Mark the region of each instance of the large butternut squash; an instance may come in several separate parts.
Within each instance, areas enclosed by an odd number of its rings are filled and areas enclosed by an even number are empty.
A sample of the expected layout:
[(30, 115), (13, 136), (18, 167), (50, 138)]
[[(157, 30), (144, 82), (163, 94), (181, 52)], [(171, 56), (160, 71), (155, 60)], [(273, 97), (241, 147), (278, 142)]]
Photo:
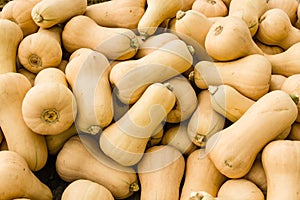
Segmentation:
[(29, 80), (23, 75), (19, 73), (9, 72), (11, 73), (0, 74), (0, 99), (1, 103), (0, 108), (0, 127), (1, 127), (8, 146), (8, 150), (16, 152), (24, 158), (28, 164), (29, 168), (33, 171), (39, 170), (45, 166), (48, 156), (47, 148), (46, 143), (44, 136), (39, 135), (34, 132), (25, 124), (22, 113), (22, 102), (26, 94), (31, 87)]
[(207, 142), (206, 148), (208, 155), (219, 171), (229, 178), (240, 178), (247, 174), (251, 168), (258, 154), (266, 144), (273, 140), (292, 124), (295, 120), (298, 112), (297, 107), (290, 95), (280, 90), (276, 90), (268, 93), (255, 102), (244, 114), (241, 118), (231, 125), (212, 136)]

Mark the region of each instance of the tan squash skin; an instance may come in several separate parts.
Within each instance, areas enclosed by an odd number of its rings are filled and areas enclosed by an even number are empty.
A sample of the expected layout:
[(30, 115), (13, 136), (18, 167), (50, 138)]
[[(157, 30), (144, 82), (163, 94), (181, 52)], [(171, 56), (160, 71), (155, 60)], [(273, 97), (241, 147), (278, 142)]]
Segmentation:
[(86, 200), (97, 199), (114, 200), (114, 198), (110, 191), (108, 189), (101, 185), (92, 181), (85, 179), (80, 179), (74, 181), (67, 186), (63, 192), (61, 198), (61, 200), (72, 200), (77, 199)]
[(23, 35), (24, 37), (30, 34), (35, 33), (38, 29), (38, 27), (33, 20), (31, 16), (31, 10), (37, 2), (36, 1), (28, 0), (13, 0), (15, 1), (10, 1), (7, 3), (5, 5), (2, 9), (1, 16), (0, 18), (4, 19), (8, 19), (18, 24), (22, 30), (23, 31)]
[(34, 83), (34, 80), (36, 76), (36, 74), (31, 72), (26, 69), (22, 67), (23, 68), (17, 69), (17, 72), (22, 74), (27, 77), (33, 87)]
[(227, 180), (220, 188), (218, 192), (217, 199), (226, 200), (241, 200), (239, 199), (248, 200), (265, 200), (264, 194), (262, 192), (254, 183), (246, 179), (240, 178), (242, 179), (235, 179)]
[(134, 169), (129, 167), (124, 167), (114, 162), (103, 154), (103, 153), (100, 149), (96, 138), (94, 138), (88, 135), (72, 136), (64, 145), (62, 149), (58, 153), (56, 161), (56, 170), (60, 177), (67, 182), (71, 182), (80, 179), (86, 179), (97, 183), (107, 188), (113, 195), (115, 199), (124, 199), (130, 196), (135, 192), (139, 190), (137, 175)]
[(294, 122), (291, 127), (290, 133), (287, 138), (289, 140), (300, 140), (300, 123), (296, 122)]
[(161, 125), (160, 123), (154, 132), (149, 139), (147, 143), (147, 147), (145, 148), (147, 148), (160, 144), (165, 131), (164, 130), (164, 125), (162, 122)]
[(187, 159), (186, 164), (185, 174), (183, 186), (181, 193), (180, 200), (190, 200), (189, 198), (192, 192), (203, 191), (215, 197), (216, 197), (218, 191), (221, 186), (227, 179), (224, 175), (220, 173), (205, 153), (203, 149), (197, 149), (190, 154)]
[(5, 151), (0, 151), (0, 184), (0, 190), (2, 191), (0, 195), (0, 199), (11, 199), (25, 197), (23, 198), (46, 200), (51, 200), (53, 196), (52, 195), (50, 188), (40, 181), (32, 172), (24, 158), (17, 153), (12, 151), (8, 151), (4, 150)]
[(292, 199), (299, 199), (300, 191), (300, 183), (299, 185), (300, 177), (299, 171), (300, 165), (299, 155), (300, 153), (300, 141), (282, 140), (278, 140), (270, 143), (265, 147), (262, 153), (262, 163), (266, 174), (267, 182), (267, 194), (266, 200)]
[(221, 61), (228, 61), (233, 60), (250, 55), (255, 54), (259, 54), (263, 55), (262, 50), (257, 46), (253, 40), (248, 27), (244, 21), (240, 17), (234, 16), (229, 15), (225, 17), (216, 21), (210, 28), (206, 36), (205, 43), (205, 48), (207, 52), (213, 59)]
[(289, 17), (290, 20), (292, 24), (296, 24), (295, 23), (297, 19), (297, 11), (299, 3), (297, 0), (288, 0), (284, 1), (278, 0), (269, 0), (267, 1), (268, 7), (268, 9), (279, 8), (286, 12)]
[(166, 122), (171, 123), (179, 123), (186, 120), (192, 115), (196, 108), (198, 103), (197, 96), (197, 95), (194, 89), (188, 79), (181, 75), (179, 75), (167, 80), (168, 83), (172, 85), (172, 90), (176, 97), (176, 101), (175, 106), (168, 114), (166, 120)]
[(269, 91), (272, 67), (268, 59), (261, 55), (256, 54), (248, 56), (233, 61), (227, 62), (219, 62), (201, 61), (196, 64), (194, 70), (194, 81), (197, 87), (203, 89), (207, 89), (209, 85), (220, 85), (225, 84), (233, 87), (242, 94), (251, 99), (256, 100), (258, 99)]
[(195, 0), (182, 0), (182, 5), (181, 10), (186, 11), (192, 9), (192, 4), (193, 4)]
[[(179, 198), (180, 184), (184, 174), (185, 164), (184, 158), (180, 152), (175, 148), (167, 145), (162, 145), (158, 146), (154, 146), (148, 149), (147, 150), (144, 157), (142, 159), (138, 164), (137, 169), (141, 187), (141, 193), (140, 200), (156, 200), (177, 199)], [(152, 184), (156, 182), (158, 184)], [(165, 180), (167, 182), (164, 184)]]
[(259, 20), (261, 16), (268, 8), (267, 1), (265, 0), (231, 0), (230, 5), (228, 11), (229, 9), (228, 15), (231, 16), (236, 16), (244, 20), (246, 23), (250, 31), (252, 37), (253, 36), (255, 35), (259, 27)]
[(257, 39), (255, 37), (254, 40), (257, 45), (265, 54), (269, 54), (273, 55), (276, 54), (281, 53), (285, 50), (280, 47), (275, 45), (270, 45), (264, 44)]
[(234, 88), (228, 85), (220, 85), (218, 86), (209, 86), (208, 91), (210, 92), (211, 98), (211, 104), (213, 109), (220, 114), (228, 119), (232, 122), (234, 122), (238, 120), (255, 102), (255, 101), (249, 98), (248, 98), (240, 93)]
[(175, 104), (176, 97), (173, 92), (169, 90), (167, 86), (160, 83), (155, 83), (148, 86), (148, 87), (138, 101), (117, 121), (109, 125), (101, 134), (99, 139), (100, 147), (105, 154), (122, 165), (127, 166), (136, 165), (142, 157), (146, 148), (147, 143), (152, 134), (157, 130), (157, 128), (163, 121)]
[(293, 26), (287, 14), (282, 9), (278, 8), (275, 8), (268, 10), (261, 16), (260, 21), (259, 28), (256, 35), (255, 36), (258, 40), (265, 44), (272, 45), (276, 45), (281, 47), (286, 50), (286, 49), (290, 48), (293, 44), (300, 42), (300, 30)]
[(197, 95), (198, 99), (198, 104), (196, 109), (190, 118), (188, 123), (188, 127), (187, 132), (190, 139), (194, 144), (200, 147), (203, 147), (208, 139), (216, 133), (224, 128), (225, 122), (225, 118), (214, 110), (211, 103), (211, 98), (210, 94), (208, 90), (203, 90)]
[[(108, 59), (117, 60), (125, 60), (133, 57), (136, 53), (139, 47), (137, 37), (133, 31), (129, 29), (125, 28), (110, 28), (98, 25), (95, 21), (86, 16), (80, 15), (74, 17), (68, 21), (64, 27), (62, 34), (62, 38), (63, 44), (66, 50), (71, 53), (80, 48), (89, 48), (97, 51), (104, 54)], [(86, 27), (83, 30), (82, 27)]]
[(108, 78), (110, 69), (110, 65), (108, 60), (102, 53), (89, 49), (79, 49), (73, 53), (79, 55), (77, 56), (72, 54), (71, 59), (67, 65), (65, 72), (67, 80), (71, 87), (77, 103), (77, 117), (75, 123), (79, 131), (91, 134), (97, 134), (102, 129), (110, 124), (113, 118), (114, 111), (112, 93)]
[(63, 52), (61, 44), (61, 36), (62, 28), (58, 26), (54, 26), (53, 28), (47, 29), (40, 28), (37, 32), (29, 35), (24, 38), (20, 43), (18, 50), (18, 58), (23, 67), (33, 73), (37, 73), (43, 69), (51, 67), (56, 67), (60, 64), (62, 60), (62, 56)]
[(147, 7), (145, 11), (145, 12), (141, 18), (138, 23), (137, 29), (143, 40), (146, 40), (147, 38), (155, 33), (158, 27), (164, 20), (169, 19), (176, 16), (177, 11), (179, 11), (183, 6), (183, 0), (167, 0), (163, 1), (157, 0), (147, 0)]
[(38, 3), (32, 8), (31, 13), (32, 18), (36, 24), (40, 27), (45, 28), (49, 28), (55, 25), (66, 22), (67, 21), (73, 17), (79, 15), (83, 14), (86, 10), (87, 6), (87, 1), (85, 0), (71, 0), (67, 2), (68, 1), (54, 0), (43, 0)]
[(281, 53), (275, 54), (276, 55), (271, 55), (265, 54), (264, 56), (269, 60), (272, 65), (272, 74), (277, 74), (282, 75), (287, 77), (292, 75), (294, 74), (298, 74), (300, 73), (300, 69), (299, 58), (297, 55), (299, 55), (300, 51), (300, 42), (293, 44), (290, 48), (289, 48)]
[(281, 87), (284, 82), (284, 81), (288, 78), (282, 75), (276, 74), (272, 74), (271, 77), (270, 86), (269, 91), (272, 91), (281, 89)]
[(48, 68), (39, 72), (36, 77), (34, 85), (26, 94), (23, 100), (22, 105), (22, 112), (23, 118), (27, 126), (37, 134), (46, 135), (56, 135), (61, 133), (67, 130), (73, 123), (76, 117), (77, 113), (77, 107), (76, 100), (72, 92), (68, 87), (65, 74), (60, 70), (56, 68)]
[(140, 19), (143, 15), (145, 11), (146, 0), (115, 0), (113, 1), (107, 1), (99, 3), (89, 5), (86, 10), (85, 15), (91, 18), (98, 24), (102, 26), (109, 27), (115, 27), (132, 29), (136, 29)]
[[(204, 47), (205, 41), (206, 36), (210, 28), (213, 23), (204, 14), (194, 10), (192, 10), (185, 11), (179, 10), (176, 15), (175, 25), (175, 31), (178, 36), (184, 40), (188, 42), (190, 41), (188, 40), (193, 40), (197, 42), (203, 47)], [(195, 24), (199, 24), (196, 27)]]
[(16, 60), (18, 48), (19, 43), (20, 43), (23, 38), (23, 33), (20, 27), (15, 23), (7, 19), (0, 19), (0, 44), (1, 42), (0, 49), (0, 61), (1, 59), (0, 68), (0, 74), (6, 73), (9, 72), (16, 72)]
[(136, 60), (129, 60), (121, 62), (115, 65), (112, 69), (110, 73), (110, 81), (113, 86), (116, 93), (118, 97), (123, 103), (127, 104), (131, 104), (137, 101), (148, 86), (152, 83), (165, 81), (186, 71), (191, 67), (193, 62), (193, 58), (191, 53), (186, 43), (181, 40), (177, 39), (169, 42), (164, 45), (146, 56)]
[(227, 15), (228, 13), (228, 9), (224, 2), (221, 0), (195, 0), (192, 6), (192, 10), (194, 10), (203, 13), (205, 16), (210, 17), (223, 17)]
[(276, 90), (268, 93), (255, 102), (244, 114), (241, 118), (231, 125), (211, 137), (207, 142), (206, 150), (210, 158), (221, 173), (230, 178), (238, 178), (242, 177), (248, 173), (252, 166), (256, 157), (266, 144), (273, 140), (292, 124), (295, 120), (298, 112), (296, 104), (288, 94), (280, 90)]
[(48, 156), (47, 148), (46, 143), (44, 136), (36, 134), (32, 130), (28, 128), (23, 119), (22, 110), (22, 102), (26, 94), (31, 87), (29, 80), (23, 75), (19, 73), (12, 73), (0, 74), (0, 92), (1, 94), (0, 99), (1, 103), (0, 110), (0, 126), (4, 134), (9, 150), (14, 151), (20, 154), (27, 162), (31, 170), (34, 171), (40, 170), (46, 163)]

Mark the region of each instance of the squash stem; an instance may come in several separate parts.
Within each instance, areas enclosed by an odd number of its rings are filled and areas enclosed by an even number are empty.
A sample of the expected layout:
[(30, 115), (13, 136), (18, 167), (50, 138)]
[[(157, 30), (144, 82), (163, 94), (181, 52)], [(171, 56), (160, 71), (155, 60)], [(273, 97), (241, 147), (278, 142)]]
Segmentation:
[(94, 135), (98, 134), (101, 129), (101, 127), (97, 125), (93, 125), (89, 127), (88, 130), (90, 134)]
[(131, 184), (129, 189), (131, 193), (132, 192), (136, 192), (139, 191), (139, 185), (135, 182)]
[(41, 23), (44, 19), (40, 14), (36, 13), (34, 13), (32, 17), (34, 21), (38, 22), (36, 23)]
[(140, 35), (142, 40), (144, 41), (148, 38), (148, 34), (145, 32), (141, 32)]
[(298, 105), (299, 101), (299, 96), (295, 94), (290, 94), (290, 96), (296, 105)]
[(42, 67), (42, 62), (41, 58), (37, 55), (35, 54), (31, 54), (28, 61), (29, 61), (29, 64), (33, 67), (37, 68)]
[(174, 88), (173, 87), (169, 82), (167, 82), (163, 84), (165, 87), (171, 91), (173, 91)]
[(209, 93), (212, 95), (214, 95), (218, 90), (218, 86), (210, 85), (209, 84), (208, 89)]
[(194, 55), (195, 54), (195, 50), (193, 46), (191, 45), (187, 45), (187, 47), (191, 55)]
[(186, 12), (181, 10), (179, 10), (176, 14), (176, 20), (179, 20), (183, 18), (186, 14)]
[(59, 119), (59, 112), (54, 108), (50, 109), (45, 109), (42, 113), (41, 117), (42, 121), (48, 124), (52, 124), (58, 121)]

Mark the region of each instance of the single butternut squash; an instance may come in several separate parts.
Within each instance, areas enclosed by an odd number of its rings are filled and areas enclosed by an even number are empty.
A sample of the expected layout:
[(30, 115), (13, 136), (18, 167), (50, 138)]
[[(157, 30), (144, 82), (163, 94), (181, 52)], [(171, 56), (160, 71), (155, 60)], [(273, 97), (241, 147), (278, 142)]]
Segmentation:
[[(89, 17), (83, 15), (79, 15), (74, 17), (68, 21), (64, 27), (62, 34), (62, 39), (64, 47), (68, 52), (72, 53), (76, 50), (82, 48), (89, 48), (104, 54), (108, 59), (116, 60), (125, 60), (133, 57), (136, 53), (139, 47), (137, 37), (133, 31), (129, 29), (125, 28), (111, 28), (98, 25), (96, 22)], [(81, 28), (84, 27), (84, 29)]]
[(25, 124), (22, 113), (22, 102), (26, 94), (31, 87), (29, 80), (23, 75), (19, 73), (11, 72), (10, 73), (0, 74), (0, 99), (1, 103), (0, 110), (0, 127), (1, 127), (8, 146), (8, 150), (16, 152), (24, 158), (28, 164), (29, 168), (33, 171), (39, 170), (45, 166), (48, 156), (47, 148), (46, 144), (45, 137), (34, 132)]
[(16, 72), (17, 69), (16, 64), (17, 53), (19, 44), (23, 38), (23, 33), (20, 27), (15, 23), (7, 19), (0, 19), (0, 53), (1, 51), (0, 58), (1, 61), (0, 66), (0, 74), (6, 73), (9, 72)]
[(295, 103), (289, 94), (280, 90), (276, 90), (266, 94), (255, 102), (244, 114), (241, 118), (231, 125), (212, 136), (207, 142), (206, 150), (210, 158), (218, 170), (226, 176), (230, 178), (240, 178), (246, 175), (251, 168), (258, 154), (266, 144), (273, 140), (291, 125), (296, 119), (298, 111)]
[(148, 86), (148, 87), (138, 101), (117, 121), (108, 126), (101, 134), (99, 139), (100, 147), (105, 154), (122, 165), (127, 166), (132, 166), (139, 162), (143, 155), (148, 141), (151, 136), (157, 129), (157, 128), (163, 121), (175, 104), (176, 97), (172, 91), (167, 87), (169, 86), (159, 83), (155, 83)]
[[(144, 155), (142, 159), (138, 164), (137, 168), (138, 176), (140, 181), (141, 189), (141, 193), (140, 200), (156, 200), (177, 199), (179, 198), (180, 188), (180, 184), (184, 174), (185, 164), (184, 158), (180, 152), (175, 148), (167, 145), (159, 145), (148, 148)], [(171, 184), (152, 184), (155, 183), (162, 183), (162, 181), (166, 181)]]
[(72, 0), (69, 2), (67, 2), (63, 0), (43, 0), (39, 2), (31, 9), (31, 14), (32, 18), (36, 24), (40, 27), (45, 28), (49, 28), (55, 25), (60, 24), (66, 22), (73, 17), (78, 15), (82, 15), (86, 11), (87, 5), (87, 1), (85, 0)]
[(62, 60), (62, 56), (63, 52), (61, 44), (61, 36), (62, 28), (58, 26), (54, 26), (54, 27), (47, 29), (40, 28), (37, 32), (29, 35), (24, 38), (20, 43), (18, 50), (18, 58), (23, 67), (33, 73), (37, 73), (43, 69), (51, 67), (56, 67), (60, 64)]
[(283, 1), (279, 0), (269, 0), (267, 1), (268, 9), (278, 8), (281, 9), (286, 12), (289, 17), (290, 20), (292, 24), (296, 24), (295, 23), (297, 19), (297, 11), (299, 3), (297, 0), (287, 0)]
[(203, 13), (205, 16), (210, 17), (223, 17), (227, 15), (228, 13), (228, 9), (225, 3), (221, 0), (195, 0), (192, 6), (192, 10), (194, 10)]
[(0, 194), (0, 199), (11, 199), (25, 197), (23, 198), (46, 200), (51, 200), (53, 197), (52, 193), (49, 187), (40, 181), (31, 170), (28, 165), (26, 161), (21, 155), (16, 152), (12, 151), (2, 150), (4, 151), (0, 151), (0, 190), (2, 191)]

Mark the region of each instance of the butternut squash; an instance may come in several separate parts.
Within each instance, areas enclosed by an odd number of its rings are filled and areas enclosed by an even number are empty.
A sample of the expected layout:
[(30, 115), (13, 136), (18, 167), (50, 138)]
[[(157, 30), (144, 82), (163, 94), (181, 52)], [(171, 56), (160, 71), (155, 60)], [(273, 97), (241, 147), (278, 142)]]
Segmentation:
[[(167, 145), (160, 145), (158, 146), (154, 146), (146, 150), (145, 154), (142, 159), (138, 164), (137, 168), (138, 176), (140, 181), (141, 189), (141, 193), (140, 200), (153, 200), (178, 199), (180, 191), (180, 184), (184, 174), (185, 164), (184, 158), (180, 152), (175, 148)], [(162, 183), (162, 181), (166, 181), (171, 184), (152, 184), (155, 183)]]
[(294, 122), (291, 127), (290, 133), (287, 138), (289, 140), (300, 140), (300, 123), (296, 122)]
[(9, 72), (16, 72), (17, 69), (16, 64), (17, 53), (19, 44), (23, 38), (23, 33), (20, 27), (15, 23), (7, 19), (0, 19), (0, 53), (0, 61), (1, 59), (0, 68), (0, 74), (6, 73)]
[(272, 66), (272, 74), (277, 74), (282, 75), (287, 77), (296, 74), (300, 73), (300, 70), (299, 57), (297, 56), (300, 51), (300, 42), (297, 42), (289, 48), (281, 53), (280, 53), (273, 55), (265, 54), (264, 56), (268, 59)]
[(224, 128), (225, 122), (225, 118), (214, 110), (211, 104), (211, 99), (210, 94), (208, 90), (203, 90), (197, 95), (198, 99), (198, 104), (196, 109), (190, 118), (188, 122), (187, 132), (190, 139), (194, 144), (200, 147), (204, 147), (206, 143), (207, 140), (213, 135)]
[(84, 14), (92, 19), (99, 25), (106, 27), (115, 27), (132, 29), (136, 29), (139, 21), (145, 12), (146, 0), (115, 0), (113, 1), (106, 1), (89, 5), (88, 5), (85, 13)]
[(286, 77), (282, 75), (276, 74), (272, 74), (271, 77), (270, 86), (269, 90), (271, 91), (276, 90), (280, 90), (282, 85), (287, 78), (288, 77)]
[(80, 49), (74, 52), (74, 54), (80, 53), (76, 56), (72, 54), (72, 58), (67, 65), (65, 72), (67, 80), (71, 87), (76, 100), (77, 108), (77, 116), (75, 122), (77, 129), (81, 132), (92, 134), (96, 134), (102, 129), (110, 124), (113, 118), (114, 109), (113, 108), (113, 104), (112, 93), (108, 77), (109, 76), (110, 66), (108, 59), (101, 53), (90, 49)]
[(235, 179), (227, 180), (220, 188), (218, 192), (217, 198), (219, 199), (226, 200), (241, 200), (239, 199), (248, 200), (265, 200), (264, 194), (262, 192), (254, 183), (246, 179), (241, 178), (239, 179)]
[(10, 1), (6, 3), (4, 7), (2, 9), (1, 16), (0, 18), (10, 20), (18, 24), (22, 31), (24, 37), (30, 34), (35, 33), (38, 29), (38, 27), (33, 20), (31, 16), (31, 10), (37, 2), (36, 1), (28, 0), (13, 0), (15, 1)]
[(31, 72), (28, 70), (22, 67), (22, 68), (17, 69), (17, 72), (22, 74), (27, 77), (33, 87), (34, 84), (34, 80), (36, 76), (36, 74)]
[(213, 163), (208, 157), (205, 153), (205, 149), (197, 149), (190, 154), (187, 158), (186, 163), (185, 175), (181, 192), (180, 200), (190, 200), (189, 198), (194, 192), (203, 191), (215, 197), (217, 196), (217, 193), (221, 186), (227, 179), (224, 175), (220, 173)]
[(147, 7), (143, 15), (140, 19), (138, 23), (137, 29), (143, 40), (146, 40), (147, 38), (155, 33), (158, 27), (164, 20), (169, 19), (176, 16), (177, 11), (179, 11), (183, 6), (183, 0), (166, 0), (162, 1), (158, 0), (147, 0)]
[(5, 151), (0, 151), (0, 190), (2, 191), (0, 194), (0, 199), (11, 199), (25, 197), (23, 198), (46, 200), (51, 200), (53, 197), (52, 193), (49, 187), (40, 181), (31, 170), (28, 165), (25, 159), (19, 154), (13, 151), (3, 150)]
[(182, 0), (182, 5), (181, 10), (185, 11), (193, 9), (192, 8), (192, 6), (195, 0)]
[(82, 200), (99, 199), (114, 200), (114, 198), (110, 191), (108, 189), (101, 185), (92, 181), (85, 179), (78, 179), (69, 184), (64, 190), (61, 197), (62, 200), (69, 200), (80, 199)]
[(12, 72), (7, 73), (0, 75), (0, 99), (1, 103), (0, 110), (0, 127), (1, 127), (8, 146), (8, 150), (16, 152), (24, 158), (28, 164), (29, 168), (33, 171), (37, 171), (44, 167), (46, 163), (48, 156), (47, 148), (46, 143), (44, 136), (35, 133), (25, 124), (22, 113), (22, 102), (26, 94), (32, 86), (29, 81), (23, 74)]
[(177, 39), (169, 42), (164, 45), (158, 49), (148, 55), (136, 60), (129, 60), (121, 62), (117, 64), (111, 69), (110, 76), (110, 81), (113, 86), (118, 98), (125, 104), (131, 104), (137, 101), (148, 86), (153, 83), (157, 82), (161, 82), (165, 81), (182, 73), (187, 70), (191, 67), (193, 62), (193, 58), (191, 53), (186, 43), (179, 39)]
[(169, 86), (159, 83), (154, 83), (149, 86), (137, 102), (133, 104), (131, 108), (117, 121), (113, 123), (103, 130), (99, 139), (100, 147), (105, 154), (117, 162), (124, 166), (132, 166), (139, 162), (143, 155), (148, 141), (151, 136), (156, 130), (158, 126), (162, 123), (167, 115), (174, 106), (176, 98), (173, 92), (167, 87)]
[(186, 120), (192, 115), (196, 108), (198, 103), (197, 101), (197, 97), (196, 93), (188, 79), (181, 75), (179, 75), (167, 80), (168, 83), (172, 85), (172, 90), (176, 97), (176, 100), (174, 108), (168, 113), (166, 120), (166, 122), (171, 123), (179, 123)]
[(29, 35), (24, 38), (20, 43), (18, 50), (18, 58), (23, 67), (33, 73), (37, 73), (43, 69), (51, 67), (56, 67), (60, 64), (62, 60), (62, 56), (63, 52), (61, 44), (61, 36), (62, 28), (58, 26), (54, 26), (54, 27), (47, 29), (40, 28), (37, 32)]
[(299, 3), (297, 0), (287, 0), (283, 1), (277, 0), (269, 0), (267, 1), (268, 9), (278, 8), (281, 9), (286, 12), (289, 17), (290, 20), (292, 24), (296, 24), (295, 23), (297, 19), (297, 11)]
[(259, 39), (254, 38), (254, 40), (258, 47), (266, 54), (272, 54), (270, 55), (281, 53), (284, 51), (282, 48), (276, 45), (268, 45), (263, 43), (258, 40)]
[[(64, 47), (68, 52), (72, 53), (76, 50), (82, 48), (89, 48), (93, 50), (97, 51), (105, 55), (108, 59), (117, 60), (125, 60), (133, 57), (136, 53), (139, 47), (137, 37), (133, 31), (129, 29), (125, 28), (111, 28), (98, 25), (95, 21), (88, 17), (83, 15), (79, 15), (74, 17), (68, 21), (64, 27), (62, 34), (62, 39)], [(82, 27), (86, 27), (83, 30)]]
[(299, 155), (300, 143), (299, 141), (283, 140), (278, 140), (270, 143), (265, 147), (262, 153), (262, 163), (266, 174), (267, 182), (267, 189), (266, 200), (276, 200), (284, 198), (291, 199), (298, 199), (300, 194), (300, 186), (299, 188), (300, 175), (296, 172), (299, 172), (300, 164)]
[(195, 0), (192, 6), (192, 10), (194, 10), (203, 13), (205, 16), (210, 17), (223, 17), (227, 15), (228, 13), (228, 9), (224, 2), (221, 0)]
[(248, 27), (250, 31), (252, 37), (255, 35), (259, 27), (259, 20), (262, 15), (262, 14), (266, 12), (268, 8), (268, 5), (266, 0), (231, 0), (229, 7), (229, 10), (228, 15), (231, 16), (236, 16), (244, 20)]
[(254, 100), (248, 98), (240, 93), (234, 88), (228, 85), (220, 85), (218, 86), (209, 86), (208, 89), (209, 93), (210, 91), (211, 101), (211, 105), (214, 110), (232, 122), (234, 122), (238, 120), (255, 102)]
[(206, 192), (202, 191), (198, 191), (196, 192), (192, 192), (189, 198), (189, 200), (200, 200), (198, 199), (205, 200), (216, 200), (216, 198), (215, 198), (211, 195)]
[(79, 179), (86, 179), (92, 181), (101, 185), (107, 188), (111, 192), (115, 199), (124, 199), (130, 196), (135, 192), (139, 190), (137, 175), (134, 169), (130, 167), (124, 167), (116, 163), (104, 155), (100, 149), (96, 138), (86, 134), (81, 134), (78, 136), (73, 136), (65, 143), (63, 147), (59, 152), (57, 156), (56, 163), (56, 170), (58, 174), (63, 180), (68, 182), (72, 182)]
[(258, 40), (265, 44), (272, 45), (276, 45), (281, 47), (286, 50), (294, 44), (300, 42), (300, 30), (293, 26), (286, 12), (279, 8), (274, 8), (269, 10), (268, 10), (262, 15), (260, 19), (259, 28), (256, 35), (255, 36)]
[(162, 145), (169, 145), (174, 147), (178, 149), (182, 154), (187, 155), (188, 155), (194, 151), (197, 147), (196, 145), (192, 143), (192, 142), (189, 138), (187, 132), (187, 121), (177, 124), (167, 129), (163, 135), (161, 142)]
[(221, 62), (201, 61), (196, 64), (194, 70), (194, 81), (196, 86), (201, 89), (207, 89), (209, 85), (221, 85), (225, 84), (230, 86), (234, 88), (242, 94), (249, 98), (253, 100), (257, 100), (269, 91), (271, 76), (272, 66), (270, 62), (267, 58), (263, 56), (258, 54), (254, 54), (233, 61), (225, 62)]
[(77, 107), (76, 100), (72, 92), (68, 87), (65, 75), (61, 70), (54, 68), (48, 68), (39, 72), (36, 77), (34, 85), (26, 94), (22, 102), (22, 112), (23, 118), (27, 126), (37, 134), (46, 135), (56, 135), (65, 131), (72, 125), (76, 117), (77, 113)]
[[(233, 60), (250, 55), (255, 54), (259, 54), (263, 55), (262, 51), (256, 44), (252, 38), (249, 28), (245, 22), (240, 17), (229, 15), (225, 17), (216, 21), (210, 28), (206, 36), (205, 43), (205, 48), (208, 54), (214, 59), (220, 61), (228, 61)], [(234, 46), (236, 48), (231, 48)]]
[(266, 94), (256, 101), (244, 114), (241, 118), (231, 125), (212, 136), (207, 142), (206, 151), (209, 157), (215, 165), (218, 170), (226, 176), (230, 178), (240, 178), (244, 176), (248, 173), (252, 166), (258, 153), (263, 149), (263, 147), (278, 136), (294, 122), (298, 113), (296, 104), (290, 95), (280, 90), (276, 90)]
[[(205, 41), (206, 36), (209, 30), (213, 23), (209, 20), (207, 16), (202, 13), (195, 10), (181, 11), (181, 10), (176, 13), (175, 28), (176, 34), (182, 39), (187, 42), (191, 43), (190, 39), (191, 40), (193, 40), (203, 47), (204, 47)], [(194, 25), (197, 24), (197, 26)]]
[(87, 1), (85, 0), (73, 0), (68, 2), (61, 0), (43, 0), (39, 2), (32, 8), (31, 13), (32, 18), (36, 24), (40, 27), (45, 28), (49, 28), (55, 25), (60, 24), (66, 22), (75, 16), (84, 14), (86, 10), (87, 6)]

